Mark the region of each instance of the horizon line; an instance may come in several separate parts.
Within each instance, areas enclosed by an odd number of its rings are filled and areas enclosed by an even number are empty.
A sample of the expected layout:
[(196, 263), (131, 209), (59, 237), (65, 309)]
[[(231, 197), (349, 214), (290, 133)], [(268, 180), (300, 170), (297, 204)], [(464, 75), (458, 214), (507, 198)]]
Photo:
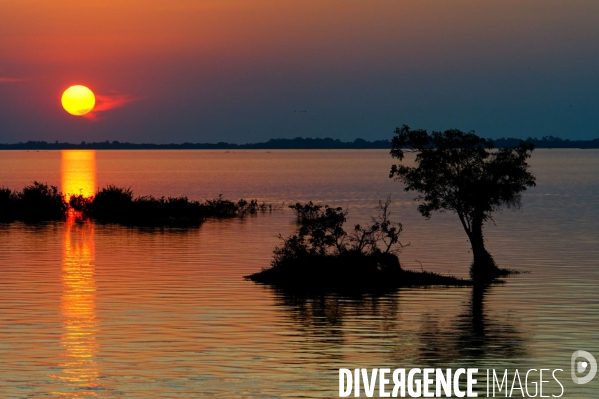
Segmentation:
[[(30, 140), (26, 142), (10, 143), (0, 143), (0, 150), (17, 150), (21, 149), (32, 150), (96, 149), (390, 149), (392, 140), (382, 139), (370, 141), (360, 138), (350, 141), (343, 141), (329, 137), (321, 138), (312, 138), (296, 137), (291, 139), (281, 138), (272, 138), (265, 142), (260, 142), (240, 144), (227, 142), (207, 143), (193, 143), (189, 142), (177, 143), (137, 143), (113, 141), (89, 142), (83, 141), (79, 144), (59, 141), (51, 142)], [(525, 139), (509, 138), (489, 139), (497, 148), (517, 146), (521, 140), (531, 142), (538, 148), (577, 148), (586, 149), (599, 148), (599, 138), (587, 140), (573, 140), (550, 136), (545, 136), (540, 139), (529, 137)]]

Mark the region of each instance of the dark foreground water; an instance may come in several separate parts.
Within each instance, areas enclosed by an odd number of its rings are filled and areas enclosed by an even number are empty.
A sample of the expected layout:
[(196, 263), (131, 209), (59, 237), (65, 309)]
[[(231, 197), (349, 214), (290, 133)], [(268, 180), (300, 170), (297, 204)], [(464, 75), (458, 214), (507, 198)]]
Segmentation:
[[(556, 375), (565, 388), (565, 398), (596, 398), (599, 377), (587, 385), (575, 385), (570, 378), (570, 355), (578, 348), (599, 355), (599, 199), (599, 150), (536, 150), (531, 161), (539, 185), (525, 194), (523, 211), (500, 213), (486, 229), (487, 245), (500, 266), (530, 272), (509, 278), (506, 283), (476, 294), (467, 288), (404, 289), (384, 297), (347, 298), (334, 296), (300, 297), (242, 280), (242, 276), (267, 267), (279, 233), (286, 235), (294, 230), (292, 213), (284, 210), (239, 220), (209, 221), (197, 230), (143, 230), (109, 225), (57, 223), (33, 226), (20, 223), (0, 226), (0, 398), (47, 398), (338, 397), (338, 368), (463, 367), (493, 368), (525, 371), (532, 368), (564, 369)], [(467, 276), (471, 256), (466, 238), (456, 217), (437, 214), (427, 221), (418, 214), (411, 195), (387, 177), (392, 160), (386, 151), (188, 151), (0, 152), (0, 185), (18, 189), (34, 179), (56, 185), (68, 192), (86, 192), (110, 183), (131, 186), (138, 195), (186, 195), (192, 198), (255, 198), (277, 204), (311, 200), (349, 208), (351, 221), (366, 222), (378, 199), (393, 196), (393, 217), (404, 224), (403, 242), (412, 244), (399, 256), (405, 267)], [(549, 376), (543, 395), (560, 394), (560, 388)]]

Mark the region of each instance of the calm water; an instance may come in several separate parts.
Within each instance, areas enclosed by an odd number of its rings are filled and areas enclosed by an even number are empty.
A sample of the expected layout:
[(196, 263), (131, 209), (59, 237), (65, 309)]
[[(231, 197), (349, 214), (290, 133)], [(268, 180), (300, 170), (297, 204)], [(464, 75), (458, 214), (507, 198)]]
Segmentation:
[[(599, 150), (536, 150), (531, 163), (539, 185), (525, 194), (523, 211), (500, 213), (486, 229), (488, 248), (501, 266), (528, 271), (486, 291), (482, 308), (471, 306), (471, 289), (405, 289), (384, 297), (345, 298), (334, 296), (300, 298), (243, 280), (243, 276), (268, 266), (279, 233), (287, 235), (295, 229), (290, 211), (226, 221), (208, 221), (200, 229), (147, 231), (109, 225), (58, 223), (36, 226), (20, 224), (0, 225), (0, 398), (49, 397), (53, 398), (338, 397), (338, 367), (469, 367), (505, 369), (560, 368), (567, 399), (595, 397), (599, 379), (580, 387), (570, 381), (570, 355), (579, 348), (599, 355), (599, 222)], [(108, 184), (131, 186), (137, 195), (186, 195), (197, 200), (222, 195), (229, 199), (254, 198), (276, 204), (310, 200), (348, 207), (352, 221), (366, 222), (378, 199), (393, 196), (393, 217), (404, 224), (403, 242), (412, 244), (399, 256), (405, 267), (467, 276), (471, 255), (458, 219), (438, 213), (427, 221), (418, 214), (412, 196), (387, 177), (392, 160), (384, 150), (363, 151), (190, 151), (0, 152), (0, 185), (20, 189), (34, 179), (56, 185), (68, 192), (89, 192)], [(560, 394), (552, 384), (544, 394)]]

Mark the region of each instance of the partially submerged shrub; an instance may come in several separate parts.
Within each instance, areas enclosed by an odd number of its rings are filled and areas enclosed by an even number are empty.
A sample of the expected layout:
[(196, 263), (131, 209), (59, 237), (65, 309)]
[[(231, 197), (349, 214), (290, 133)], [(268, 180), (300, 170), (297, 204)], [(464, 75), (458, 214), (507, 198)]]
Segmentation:
[(22, 192), (17, 193), (17, 214), (20, 219), (31, 221), (56, 220), (65, 218), (68, 205), (64, 197), (57, 187), (44, 184), (34, 181), (32, 185), (25, 187)]
[(244, 216), (250, 214), (256, 214), (260, 212), (272, 211), (274, 208), (272, 205), (261, 203), (254, 199), (249, 201), (242, 199), (236, 202), (223, 199), (221, 194), (219, 197), (211, 200), (206, 200), (202, 205), (203, 212), (205, 217), (225, 217)]
[(83, 212), (87, 210), (93, 198), (94, 197), (88, 197), (81, 195), (72, 195), (70, 198), (68, 203), (70, 208), (76, 212), (82, 213)]
[(267, 204), (264, 202), (260, 203), (255, 199), (250, 200), (249, 202), (241, 198), (237, 203), (238, 210), (237, 213), (242, 216), (249, 214), (256, 214), (259, 212), (264, 212), (271, 211), (275, 209), (272, 204)]
[(305, 220), (310, 220), (315, 218), (319, 216), (323, 206), (315, 204), (311, 201), (307, 202), (309, 203), (303, 204), (299, 203), (299, 202), (294, 205), (289, 206), (294, 212), (296, 216), (298, 222), (302, 223), (301, 222)]
[(109, 220), (120, 220), (130, 218), (133, 199), (133, 191), (129, 188), (123, 188), (112, 185), (108, 185), (107, 187), (103, 188), (98, 192), (96, 194), (83, 210), (86, 214), (100, 219)]
[(390, 220), (389, 206), (391, 202), (389, 198), (384, 203), (380, 201), (376, 208), (378, 212), (377, 216), (371, 218), (372, 223), (365, 226), (357, 224), (349, 234), (343, 227), (347, 220), (348, 211), (338, 207), (334, 208), (327, 205), (317, 205), (311, 202), (304, 204), (298, 203), (288, 206), (293, 210), (300, 225), (298, 233), (287, 238), (281, 237), (283, 245), (275, 248), (272, 265), (275, 266), (289, 259), (305, 258), (311, 255), (330, 255), (337, 256), (346, 252), (361, 253), (365, 255), (382, 253), (395, 254), (399, 252), (404, 245), (399, 240), (399, 236), (402, 230), (402, 225)]
[(0, 187), (0, 221), (11, 221), (15, 219), (17, 215), (18, 197), (17, 193), (12, 191), (8, 188)]
[(216, 217), (231, 217), (236, 215), (238, 208), (236, 203), (232, 201), (223, 199), (221, 194), (218, 198), (211, 200), (206, 200), (203, 205), (203, 209), (205, 216)]
[(16, 220), (23, 220), (28, 222), (58, 220), (65, 218), (68, 207), (64, 197), (57, 187), (41, 183), (35, 181), (30, 185), (25, 187), (21, 192), (13, 191), (8, 188), (0, 188), (0, 221), (8, 222)]
[(128, 225), (149, 226), (189, 226), (201, 224), (204, 218), (200, 201), (191, 201), (186, 197), (166, 197), (157, 198), (150, 196), (133, 197), (133, 191), (129, 188), (123, 188), (110, 185), (98, 192), (88, 203), (84, 203), (83, 214), (99, 220), (120, 223)]

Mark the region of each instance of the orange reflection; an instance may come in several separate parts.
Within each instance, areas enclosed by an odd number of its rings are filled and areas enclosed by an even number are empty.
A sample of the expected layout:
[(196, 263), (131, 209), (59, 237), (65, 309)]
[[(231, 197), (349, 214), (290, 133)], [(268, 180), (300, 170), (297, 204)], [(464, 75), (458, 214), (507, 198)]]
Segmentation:
[[(64, 319), (63, 332), (60, 345), (64, 348), (63, 359), (59, 366), (63, 373), (52, 376), (60, 381), (61, 388), (60, 397), (83, 398), (98, 397), (98, 364), (95, 359), (98, 346), (96, 339), (98, 328), (95, 299), (96, 295), (94, 241), (94, 228), (91, 222), (78, 222), (71, 214), (66, 222), (63, 245), (61, 313)], [(63, 151), (62, 160), (62, 178), (63, 192), (73, 195), (75, 189), (83, 195), (92, 195), (95, 184), (95, 151)]]
[(95, 150), (62, 150), (62, 168), (61, 172), (62, 186), (62, 193), (66, 196), (67, 200), (73, 195), (82, 195), (86, 197), (94, 196), (96, 189), (96, 169)]

